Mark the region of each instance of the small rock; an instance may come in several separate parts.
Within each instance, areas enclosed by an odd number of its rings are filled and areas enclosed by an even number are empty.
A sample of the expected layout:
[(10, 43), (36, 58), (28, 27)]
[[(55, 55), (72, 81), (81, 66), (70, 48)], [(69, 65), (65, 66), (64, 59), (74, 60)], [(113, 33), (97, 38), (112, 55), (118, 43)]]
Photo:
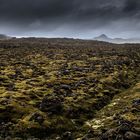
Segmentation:
[(124, 133), (128, 131), (132, 131), (131, 130), (134, 125), (133, 123), (127, 120), (120, 119), (119, 122), (119, 127), (118, 128), (119, 132), (123, 132)]
[(74, 139), (71, 132), (65, 132), (62, 137), (62, 140), (74, 140)]
[(11, 140), (13, 139), (9, 136), (8, 136), (4, 139), (7, 140)]
[(58, 98), (54, 93), (54, 97), (53, 94), (52, 92), (52, 94), (46, 95), (43, 99), (41, 103), (39, 108), (40, 108), (41, 111), (47, 112), (53, 114), (51, 113), (60, 114), (62, 112), (62, 108), (63, 108), (62, 104), (62, 100), (59, 96)]
[(60, 87), (61, 89), (70, 90), (71, 90), (71, 86), (64, 84), (63, 83)]
[(139, 134), (140, 136), (140, 127), (133, 127), (132, 131), (135, 133)]
[(33, 121), (40, 123), (38, 124), (42, 124), (44, 120), (43, 116), (38, 113), (34, 113), (30, 119), (29, 121), (35, 120)]
[(61, 137), (58, 136), (54, 139), (57, 140), (61, 140)]
[(134, 99), (132, 102), (134, 106), (140, 105), (140, 99)]
[(140, 140), (140, 135), (136, 134), (132, 132), (126, 132), (124, 137), (128, 140)]
[(136, 113), (140, 112), (140, 109), (136, 108), (132, 108), (131, 111), (132, 113)]
[(12, 140), (22, 140), (22, 138), (19, 138), (17, 137)]
[(100, 138), (101, 140), (105, 140), (112, 139), (116, 138), (117, 134), (117, 128), (113, 128), (115, 129), (111, 129), (102, 134)]
[(131, 130), (132, 126), (133, 125), (126, 123), (124, 123), (120, 125), (119, 128), (119, 132), (126, 132)]
[(120, 134), (119, 133), (116, 137), (116, 140), (124, 140), (123, 136)]

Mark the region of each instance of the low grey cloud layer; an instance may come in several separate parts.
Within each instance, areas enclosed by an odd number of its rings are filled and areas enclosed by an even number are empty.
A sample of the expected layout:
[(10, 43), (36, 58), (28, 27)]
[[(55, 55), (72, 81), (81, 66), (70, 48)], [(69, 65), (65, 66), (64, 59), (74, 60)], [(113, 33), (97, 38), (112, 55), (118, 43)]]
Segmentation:
[(121, 36), (128, 37), (134, 35), (139, 36), (140, 23), (139, 25), (140, 18), (140, 1), (136, 0), (23, 0), (0, 0), (0, 28), (1, 32), (19, 36), (48, 36), (53, 37), (57, 36), (76, 37), (89, 38), (97, 34), (105, 33), (109, 34), (113, 36)]

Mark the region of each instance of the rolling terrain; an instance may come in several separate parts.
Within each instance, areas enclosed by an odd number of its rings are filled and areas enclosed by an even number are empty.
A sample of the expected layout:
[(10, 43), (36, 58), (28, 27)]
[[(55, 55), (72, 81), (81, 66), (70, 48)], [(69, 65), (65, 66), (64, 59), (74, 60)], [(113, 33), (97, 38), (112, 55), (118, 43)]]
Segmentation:
[(31, 139), (50, 140), (105, 140), (140, 139), (140, 44), (115, 44), (96, 41), (91, 41), (68, 39), (61, 39), (57, 38), (53, 39), (37, 38), (24, 38), (18, 39), (14, 39), (4, 40), (0, 40), (0, 135), (0, 139), (21, 140)]

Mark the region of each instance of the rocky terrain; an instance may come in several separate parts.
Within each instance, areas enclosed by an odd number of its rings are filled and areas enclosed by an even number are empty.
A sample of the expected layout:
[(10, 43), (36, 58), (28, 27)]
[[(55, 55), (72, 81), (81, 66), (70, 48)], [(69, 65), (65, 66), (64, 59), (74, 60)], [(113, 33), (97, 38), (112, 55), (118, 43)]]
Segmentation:
[(131, 140), (140, 138), (140, 44), (126, 44), (120, 45), (95, 41), (90, 41), (67, 39), (24, 38), (21, 39), (17, 39), (1, 40), (0, 43), (0, 140), (27, 140), (87, 140)]

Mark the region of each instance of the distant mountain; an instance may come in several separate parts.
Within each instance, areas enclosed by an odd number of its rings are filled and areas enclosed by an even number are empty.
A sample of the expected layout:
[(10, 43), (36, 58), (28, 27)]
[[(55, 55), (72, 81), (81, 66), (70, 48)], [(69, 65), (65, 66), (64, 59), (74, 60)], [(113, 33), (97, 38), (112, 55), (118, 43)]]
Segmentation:
[(4, 34), (0, 34), (0, 40), (8, 39), (12, 38), (11, 37)]
[(94, 38), (93, 40), (102, 41), (108, 42), (121, 44), (122, 43), (140, 43), (140, 38), (130, 38), (126, 39), (120, 38), (109, 38), (107, 35), (103, 34), (99, 36)]
[(108, 39), (107, 35), (103, 34), (99, 36), (94, 38), (95, 39), (101, 40), (106, 39)]

